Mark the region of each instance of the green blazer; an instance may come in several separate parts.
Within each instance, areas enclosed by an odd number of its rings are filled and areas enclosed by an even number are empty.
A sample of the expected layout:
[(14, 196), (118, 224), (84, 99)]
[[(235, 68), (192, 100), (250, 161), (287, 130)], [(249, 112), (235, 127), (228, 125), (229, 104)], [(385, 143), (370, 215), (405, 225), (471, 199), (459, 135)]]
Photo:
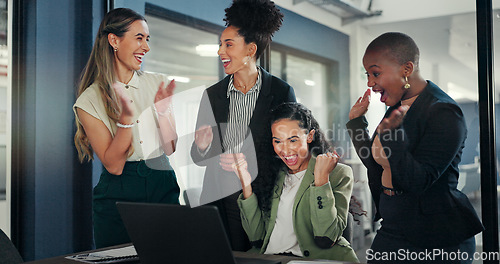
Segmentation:
[[(301, 250), (305, 257), (315, 259), (326, 259), (344, 261), (359, 262), (348, 241), (341, 236), (346, 226), (349, 203), (352, 191), (353, 181), (352, 169), (348, 166), (339, 163), (329, 176), (329, 183), (319, 187), (314, 186), (314, 170), (316, 159), (312, 157), (295, 198), (293, 213), (294, 230)], [(250, 250), (263, 254), (266, 250), (276, 220), (278, 207), (286, 174), (286, 171), (281, 171), (278, 177), (274, 191), (275, 195), (272, 199), (271, 213), (265, 214), (259, 209), (257, 198), (254, 194), (245, 200), (241, 194), (238, 200), (243, 227), (254, 247)]]

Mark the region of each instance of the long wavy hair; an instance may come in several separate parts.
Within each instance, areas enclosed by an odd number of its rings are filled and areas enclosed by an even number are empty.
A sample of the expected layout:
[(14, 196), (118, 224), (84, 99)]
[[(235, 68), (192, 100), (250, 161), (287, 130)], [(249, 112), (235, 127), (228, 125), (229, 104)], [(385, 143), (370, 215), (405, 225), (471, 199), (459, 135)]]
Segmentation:
[(225, 18), (226, 26), (233, 26), (238, 28), (238, 32), (244, 39), (246, 44), (254, 42), (257, 46), (257, 50), (255, 56), (256, 60), (260, 57), (271, 41), (272, 36), (281, 27), (284, 16), (272, 1), (266, 0), (234, 0), (232, 5), (228, 8), (225, 9)]
[(273, 109), (269, 115), (269, 121), (267, 125), (265, 139), (262, 143), (262, 154), (262, 158), (258, 160), (258, 167), (259, 171), (258, 176), (252, 184), (252, 189), (258, 198), (258, 204), (260, 209), (265, 213), (269, 213), (271, 208), (271, 200), (274, 194), (274, 190), (276, 185), (277, 177), (280, 171), (288, 169), (286, 165), (275, 152), (272, 143), (272, 137), (271, 126), (276, 122), (283, 119), (298, 121), (299, 127), (309, 132), (314, 129), (315, 131), (312, 142), (308, 144), (309, 153), (316, 156), (323, 153), (330, 152), (332, 148), (326, 139), (324, 134), (321, 130), (319, 124), (312, 114), (310, 110), (300, 103), (288, 102), (281, 104)]
[[(108, 40), (108, 34), (112, 33), (119, 37), (123, 37), (133, 23), (138, 20), (147, 21), (144, 17), (131, 9), (125, 8), (118, 8), (112, 10), (105, 15), (99, 27), (98, 31), (90, 57), (82, 73), (78, 87), (77, 94), (78, 98), (91, 84), (96, 84), (100, 95), (104, 103), (105, 109), (108, 116), (111, 120), (117, 122), (120, 114), (120, 110), (117, 96), (111, 86), (116, 81), (114, 69), (115, 68), (114, 51)], [(74, 138), (74, 142), (77, 149), (80, 162), (89, 161), (93, 159), (93, 153), (87, 136), (81, 123), (77, 120), (76, 122), (77, 130)]]

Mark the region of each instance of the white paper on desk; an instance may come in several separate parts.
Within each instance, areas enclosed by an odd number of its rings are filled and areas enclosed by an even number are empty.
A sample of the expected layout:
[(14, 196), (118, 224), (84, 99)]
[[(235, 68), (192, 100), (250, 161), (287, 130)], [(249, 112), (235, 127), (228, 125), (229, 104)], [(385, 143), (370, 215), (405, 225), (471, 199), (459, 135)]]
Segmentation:
[(69, 259), (86, 263), (116, 263), (129, 261), (138, 259), (137, 253), (133, 245), (130, 246), (107, 250), (88, 253), (70, 256), (65, 257)]

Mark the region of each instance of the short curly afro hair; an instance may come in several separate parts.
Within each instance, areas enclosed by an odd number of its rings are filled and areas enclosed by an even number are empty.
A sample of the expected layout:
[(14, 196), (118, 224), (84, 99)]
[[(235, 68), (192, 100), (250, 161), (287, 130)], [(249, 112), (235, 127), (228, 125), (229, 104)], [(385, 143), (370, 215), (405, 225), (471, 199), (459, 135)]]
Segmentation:
[(283, 20), (283, 15), (273, 2), (268, 0), (234, 0), (232, 5), (228, 8), (225, 9), (226, 14), (224, 20), (226, 22), (226, 26), (233, 26), (238, 28), (238, 32), (244, 39), (247, 44), (253, 42), (257, 45), (256, 60), (260, 57), (269, 44), (274, 33), (281, 27)]

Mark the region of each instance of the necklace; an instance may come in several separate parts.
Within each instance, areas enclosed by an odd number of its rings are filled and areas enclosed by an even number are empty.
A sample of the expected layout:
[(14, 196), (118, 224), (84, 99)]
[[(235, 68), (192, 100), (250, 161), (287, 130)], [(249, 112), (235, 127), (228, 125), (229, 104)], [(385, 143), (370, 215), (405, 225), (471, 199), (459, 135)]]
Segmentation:
[(235, 83), (237, 82), (233, 82), (233, 83), (237, 89), (238, 88), (239, 88), (243, 90), (246, 90), (246, 85), (240, 85)]
[(237, 81), (233, 81), (233, 85), (239, 90), (245, 93), (250, 89), (252, 87), (253, 87), (253, 85), (251, 86), (249, 85), (248, 87), (251, 87), (249, 88), (248, 89), (247, 91), (247, 86), (248, 85), (240, 85), (235, 82)]
[(255, 79), (250, 82), (251, 85), (239, 84), (239, 82), (234, 76), (233, 79), (233, 85), (239, 90), (244, 91), (242, 92), (247, 92), (247, 87), (249, 87), (248, 90), (252, 88), (255, 84), (257, 82), (258, 76), (258, 74)]

